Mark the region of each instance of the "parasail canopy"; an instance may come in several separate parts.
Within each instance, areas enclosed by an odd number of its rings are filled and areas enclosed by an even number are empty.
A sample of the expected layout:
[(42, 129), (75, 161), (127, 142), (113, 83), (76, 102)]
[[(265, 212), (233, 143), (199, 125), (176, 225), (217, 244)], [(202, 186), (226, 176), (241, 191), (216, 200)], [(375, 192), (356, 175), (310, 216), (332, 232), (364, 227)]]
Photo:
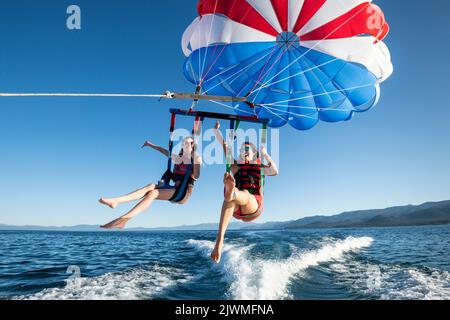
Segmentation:
[(255, 115), (261, 118), (269, 118), (271, 127), (280, 127), (288, 123), (293, 127), (300, 130), (312, 129), (319, 121), (337, 122), (351, 119), (354, 113), (367, 111), (377, 103), (380, 95), (380, 83), (387, 79), (393, 71), (389, 50), (382, 40), (388, 35), (389, 27), (380, 8), (368, 0), (200, 0), (198, 4), (199, 15), (185, 31), (182, 41), (182, 47), (186, 57), (184, 72), (187, 79), (201, 88), (204, 94), (246, 98), (251, 103), (237, 102), (233, 104), (234, 111), (241, 116)]

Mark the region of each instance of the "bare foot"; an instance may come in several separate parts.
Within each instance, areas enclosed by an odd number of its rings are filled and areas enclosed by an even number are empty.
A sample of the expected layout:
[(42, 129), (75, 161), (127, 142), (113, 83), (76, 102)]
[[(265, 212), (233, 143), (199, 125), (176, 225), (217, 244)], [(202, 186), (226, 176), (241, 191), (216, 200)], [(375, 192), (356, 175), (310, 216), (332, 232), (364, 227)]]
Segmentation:
[(224, 199), (226, 202), (230, 202), (233, 201), (233, 195), (236, 183), (234, 178), (231, 174), (227, 173), (226, 173), (224, 177), (224, 182), (225, 188)]
[(100, 203), (108, 206), (113, 209), (117, 207), (118, 203), (115, 202), (109, 199), (101, 198), (99, 201)]
[(211, 258), (214, 262), (219, 263), (221, 259), (222, 251), (223, 247), (223, 243), (221, 242), (217, 243), (214, 249), (211, 254)]
[(114, 228), (120, 229), (124, 229), (126, 224), (131, 218), (127, 218), (121, 217), (105, 225), (101, 226), (101, 228), (106, 229), (116, 229)]

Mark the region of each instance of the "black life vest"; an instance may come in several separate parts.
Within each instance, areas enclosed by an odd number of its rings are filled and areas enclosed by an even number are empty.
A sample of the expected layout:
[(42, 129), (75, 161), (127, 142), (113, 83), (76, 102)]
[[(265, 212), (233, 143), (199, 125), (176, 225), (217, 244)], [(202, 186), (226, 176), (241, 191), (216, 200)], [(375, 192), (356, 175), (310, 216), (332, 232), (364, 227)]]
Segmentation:
[(238, 164), (238, 170), (234, 176), (236, 183), (236, 187), (240, 190), (247, 190), (250, 194), (257, 195), (262, 195), (261, 193), (262, 189), (261, 164)]
[(178, 182), (178, 181), (182, 181), (185, 177), (187, 175), (189, 175), (193, 173), (193, 165), (191, 164), (186, 164), (182, 163), (180, 164), (176, 164), (174, 165), (173, 176), (173, 181)]

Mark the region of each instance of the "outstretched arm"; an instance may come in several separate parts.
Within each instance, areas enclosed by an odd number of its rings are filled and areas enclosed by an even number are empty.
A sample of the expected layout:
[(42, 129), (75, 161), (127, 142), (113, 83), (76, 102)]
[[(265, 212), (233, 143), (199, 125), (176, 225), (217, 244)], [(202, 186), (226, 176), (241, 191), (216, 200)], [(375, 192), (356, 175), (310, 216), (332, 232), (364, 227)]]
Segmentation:
[(166, 149), (160, 146), (156, 145), (149, 141), (146, 141), (142, 147), (142, 148), (149, 147), (163, 154), (164, 156), (169, 157), (169, 151)]
[(277, 176), (279, 173), (278, 168), (276, 164), (273, 160), (268, 153), (266, 148), (262, 146), (261, 150), (261, 154), (263, 158), (267, 161), (268, 165), (264, 165), (266, 175), (271, 176)]

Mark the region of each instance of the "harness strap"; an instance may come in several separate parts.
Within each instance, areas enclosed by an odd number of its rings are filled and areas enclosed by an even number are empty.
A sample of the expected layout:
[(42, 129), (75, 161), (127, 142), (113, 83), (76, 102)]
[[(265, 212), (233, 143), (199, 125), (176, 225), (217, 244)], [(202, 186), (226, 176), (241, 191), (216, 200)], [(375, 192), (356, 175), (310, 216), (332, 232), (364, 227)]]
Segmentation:
[(162, 179), (165, 185), (169, 185), (172, 178), (172, 163), (173, 145), (174, 147), (173, 138), (173, 134), (175, 129), (176, 115), (177, 114), (172, 113), (171, 117), (169, 133), (169, 154), (166, 173), (163, 175)]
[[(264, 194), (265, 176), (265, 170), (264, 161), (264, 157), (262, 157), (261, 160), (261, 168), (260, 193), (262, 195)], [(267, 125), (265, 122), (262, 127), (262, 131), (261, 144), (262, 146), (266, 146), (267, 142)]]
[(174, 195), (170, 200), (172, 202), (177, 203), (183, 200), (186, 194), (187, 189), (189, 181), (192, 180), (191, 175), (193, 171), (193, 165), (191, 165), (186, 173), (186, 174), (183, 179), (183, 180), (176, 190), (175, 194)]
[(241, 120), (236, 120), (235, 128), (234, 129), (235, 131), (234, 136), (234, 140), (235, 140), (237, 139), (236, 132), (239, 128), (241, 123)]
[[(226, 155), (227, 161), (226, 172), (229, 173), (231, 172), (232, 160), (232, 145), (227, 145), (227, 151), (226, 149), (227, 154)], [(234, 143), (235, 135), (235, 126), (236, 122), (233, 118), (231, 121), (230, 119), (230, 129), (228, 142), (231, 144), (233, 141)]]
[[(186, 195), (187, 190), (189, 183), (193, 178), (192, 177), (193, 172), (195, 163), (194, 157), (191, 158), (191, 163), (188, 168), (180, 185), (178, 186), (176, 191), (174, 195), (169, 201), (176, 203), (183, 201)], [(201, 134), (201, 123), (202, 125), (205, 117), (196, 116), (192, 132), (194, 139)], [(197, 147), (194, 140), (194, 155)]]

